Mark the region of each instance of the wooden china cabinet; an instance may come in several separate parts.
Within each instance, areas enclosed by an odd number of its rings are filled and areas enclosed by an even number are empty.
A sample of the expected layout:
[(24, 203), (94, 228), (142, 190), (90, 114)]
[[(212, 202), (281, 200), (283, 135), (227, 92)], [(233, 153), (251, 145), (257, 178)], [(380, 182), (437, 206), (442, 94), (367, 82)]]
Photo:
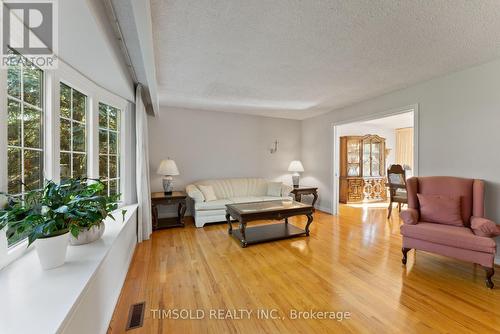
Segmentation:
[(340, 203), (364, 202), (377, 201), (385, 201), (387, 197), (385, 185), (386, 180), (385, 175), (385, 138), (375, 135), (367, 135), (363, 136), (345, 136), (340, 138)]

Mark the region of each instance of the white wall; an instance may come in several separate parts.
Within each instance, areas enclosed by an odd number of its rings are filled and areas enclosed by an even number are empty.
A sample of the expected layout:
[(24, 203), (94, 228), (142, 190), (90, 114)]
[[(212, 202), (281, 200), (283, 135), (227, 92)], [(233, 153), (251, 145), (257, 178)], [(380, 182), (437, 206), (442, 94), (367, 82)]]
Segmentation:
[(480, 178), (486, 180), (486, 214), (500, 223), (500, 155), (498, 146), (500, 136), (500, 60), (488, 63), (444, 76), (398, 91), (331, 112), (302, 122), (302, 160), (308, 167), (305, 176), (306, 182), (320, 186), (320, 207), (332, 209), (332, 179), (333, 175), (332, 156), (332, 123), (384, 112), (413, 104), (419, 104), (419, 175), (447, 175)]
[[(151, 185), (152, 191), (162, 191), (161, 176), (156, 174), (156, 170), (161, 160), (169, 157), (175, 160), (180, 172), (174, 179), (176, 189), (182, 189), (191, 182), (204, 179), (234, 177), (261, 177), (282, 181), (291, 184), (291, 176), (287, 169), (291, 160), (300, 159), (301, 145), (301, 121), (262, 117), (224, 112), (202, 111), (173, 108), (161, 108), (160, 117), (149, 117), (149, 145), (150, 151)], [(278, 152), (270, 154), (269, 149), (276, 138), (279, 142)], [(305, 169), (309, 168), (306, 163)]]

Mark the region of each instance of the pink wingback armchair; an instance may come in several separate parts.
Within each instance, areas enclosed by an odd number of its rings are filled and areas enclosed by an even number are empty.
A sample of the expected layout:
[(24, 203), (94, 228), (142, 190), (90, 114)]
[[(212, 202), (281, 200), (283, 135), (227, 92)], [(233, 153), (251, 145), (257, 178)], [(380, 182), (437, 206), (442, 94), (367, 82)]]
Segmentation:
[[(401, 227), (401, 233), (403, 237), (403, 257), (402, 262), (406, 265), (408, 251), (412, 249), (431, 252), (482, 265), (486, 272), (486, 286), (493, 289), (492, 277), (494, 274), (494, 260), (496, 252), (496, 244), (493, 235), (482, 233), (478, 228), (486, 226), (493, 229), (498, 227), (484, 217), (484, 182), (480, 180), (451, 177), (439, 177), (414, 177), (407, 180), (408, 210), (401, 212), (401, 217), (404, 223)], [(427, 222), (421, 220), (419, 196), (436, 195), (454, 197), (459, 209), (458, 215), (462, 218), (463, 225), (457, 226), (435, 222)], [(441, 210), (436, 210), (438, 217)]]

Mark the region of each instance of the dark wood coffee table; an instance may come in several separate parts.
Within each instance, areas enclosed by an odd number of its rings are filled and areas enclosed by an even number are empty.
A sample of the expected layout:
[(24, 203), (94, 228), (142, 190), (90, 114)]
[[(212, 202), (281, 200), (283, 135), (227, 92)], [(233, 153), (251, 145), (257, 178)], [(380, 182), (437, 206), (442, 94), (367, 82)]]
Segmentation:
[[(269, 201), (267, 202), (258, 202), (234, 204), (226, 204), (226, 218), (228, 226), (228, 233), (232, 235), (241, 243), (241, 247), (246, 247), (247, 245), (270, 241), (285, 239), (304, 235), (309, 237), (309, 228), (313, 220), (313, 206), (294, 201), (288, 206), (283, 205), (283, 201)], [(308, 219), (304, 230), (288, 223), (288, 217), (305, 215)], [(275, 223), (246, 228), (248, 222), (257, 220), (284, 220), (284, 223)], [(231, 217), (239, 222), (239, 229), (233, 231)]]

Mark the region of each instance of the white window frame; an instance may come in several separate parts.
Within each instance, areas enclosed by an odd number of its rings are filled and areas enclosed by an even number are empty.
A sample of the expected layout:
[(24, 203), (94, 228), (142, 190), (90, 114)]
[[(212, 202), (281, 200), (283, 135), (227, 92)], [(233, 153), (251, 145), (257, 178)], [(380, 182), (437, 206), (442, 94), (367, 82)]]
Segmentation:
[[(58, 69), (44, 72), (43, 102), (44, 118), (43, 146), (44, 154), (44, 178), (58, 182), (60, 182), (60, 81), (87, 96), (86, 132), (87, 136), (87, 178), (99, 178), (98, 115), (98, 103), (101, 102), (115, 107), (121, 111), (120, 124), (120, 184), (119, 188), (122, 193), (122, 205), (129, 204), (133, 195), (126, 192), (131, 188), (126, 186), (132, 182), (132, 175), (125, 174), (126, 168), (132, 163), (130, 151), (132, 144), (130, 136), (133, 118), (129, 111), (127, 100), (101, 87), (61, 60), (59, 60)], [(0, 192), (7, 192), (8, 177), (7, 166), (7, 70), (0, 69), (0, 103), (4, 107), (0, 109), (0, 132), (6, 135), (0, 135)], [(29, 249), (25, 240), (9, 248), (5, 247), (7, 241), (5, 231), (0, 231), (0, 269), (26, 253)]]
[[(107, 152), (104, 154), (99, 151), (98, 154), (100, 160), (100, 156), (106, 156), (107, 160), (107, 165), (106, 178), (102, 181), (107, 183), (107, 191), (108, 197), (110, 194), (110, 181), (117, 181), (118, 185), (118, 193), (122, 192), (122, 186), (121, 182), (122, 178), (121, 169), (121, 158), (122, 154), (121, 153), (122, 149), (121, 145), (122, 141), (122, 126), (121, 122), (122, 118), (122, 110), (109, 104), (103, 102), (99, 102), (98, 105), (102, 104), (112, 108), (117, 109), (117, 118), (119, 122), (117, 125), (117, 130), (112, 130), (109, 125), (109, 112), (107, 115), (107, 122), (106, 127), (101, 127), (99, 123), (98, 131), (107, 131)], [(112, 155), (110, 152), (110, 148), (109, 143), (110, 133), (116, 133), (118, 142), (117, 153)], [(109, 162), (111, 156), (116, 156), (117, 160), (118, 167), (115, 178), (110, 178), (110, 166)], [(99, 176), (101, 173), (99, 170)], [(100, 111), (98, 109), (98, 114)]]
[[(45, 71), (39, 69), (42, 73), (41, 102), (41, 106), (36, 106), (24, 101), (24, 84), (23, 79), (24, 69), (25, 65), (22, 65), (20, 75), (20, 98), (9, 96), (7, 92), (7, 104), (9, 99), (13, 100), (20, 104), (21, 118), (21, 126), (20, 141), (19, 145), (7, 145), (7, 150), (10, 148), (15, 148), (21, 150), (21, 192), (13, 195), (25, 196), (23, 195), (33, 189), (25, 189), (25, 170), (24, 166), (25, 156), (25, 151), (29, 150), (34, 151), (41, 152), (42, 162), (41, 166), (42, 168), (42, 174), (45, 167), (44, 161), (45, 157), (45, 85)], [(24, 109), (28, 107), (40, 112), (42, 120), (40, 135), (41, 148), (34, 148), (25, 146), (24, 129)], [(8, 110), (6, 110), (7, 116), (8, 114)]]
[[(62, 152), (70, 155), (70, 177), (73, 178), (74, 177), (73, 170), (73, 158), (75, 154), (80, 154), (84, 153), (86, 157), (86, 176), (88, 176), (88, 171), (89, 145), (88, 135), (89, 133), (88, 128), (89, 104), (89, 100), (88, 96), (63, 80), (59, 80), (59, 90), (62, 84), (70, 88), (71, 92), (70, 101), (70, 118), (65, 117), (61, 115), (60, 108), (60, 97), (59, 97), (59, 122), (63, 119), (70, 122), (70, 149), (69, 151), (61, 149), (59, 144), (59, 160)], [(75, 120), (73, 116), (73, 100), (74, 90), (81, 94), (85, 96), (85, 121), (83, 122)], [(74, 122), (84, 126), (85, 138), (85, 152), (75, 151), (73, 145), (73, 128)], [(60, 167), (60, 161), (59, 163), (59, 169)], [(60, 96), (60, 91), (59, 92), (59, 96)]]

